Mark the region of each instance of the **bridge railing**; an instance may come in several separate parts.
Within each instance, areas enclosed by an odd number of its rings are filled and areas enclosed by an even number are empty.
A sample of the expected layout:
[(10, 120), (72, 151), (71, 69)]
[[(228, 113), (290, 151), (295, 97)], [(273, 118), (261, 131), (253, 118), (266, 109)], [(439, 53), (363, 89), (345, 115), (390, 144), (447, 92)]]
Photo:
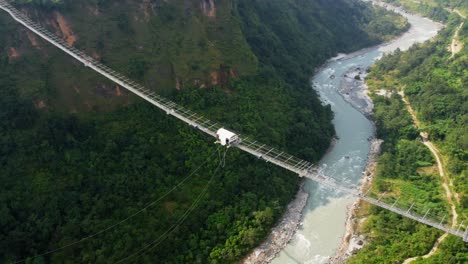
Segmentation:
[(434, 205), (422, 204), (414, 201), (411, 197), (407, 197), (403, 195), (395, 196), (388, 196), (384, 193), (379, 194), (369, 194), (365, 195), (366, 198), (371, 199), (380, 206), (387, 209), (390, 208), (394, 211), (398, 209), (400, 215), (406, 216), (421, 222), (440, 229), (446, 232), (462, 237), (468, 232), (468, 227), (463, 220), (457, 219), (456, 223), (453, 222), (453, 218), (451, 214), (447, 212), (446, 208), (441, 207), (437, 207)]
[[(163, 110), (168, 114), (173, 116), (198, 129), (212, 136), (216, 137), (216, 131), (223, 126), (208, 119), (161, 96), (104, 65), (81, 51), (70, 45), (60, 38), (48, 31), (38, 24), (32, 21), (4, 0), (0, 0), (0, 8), (11, 14), (13, 18), (55, 46), (61, 49), (88, 67), (94, 70)], [(386, 203), (380, 198), (377, 199), (361, 193), (355, 189), (345, 187), (336, 183), (335, 180), (322, 174), (315, 168), (313, 164), (276, 149), (267, 146), (247, 137), (242, 139), (242, 137), (237, 147), (265, 161), (270, 162), (296, 173), (303, 177), (307, 177), (321, 184), (329, 187), (360, 198), (368, 202), (391, 211), (450, 233), (464, 238), (468, 243), (468, 227), (461, 222), (458, 227), (450, 226), (447, 218), (445, 215), (440, 222), (434, 219), (441, 216), (427, 213), (423, 216), (418, 215), (413, 209), (417, 209), (414, 204), (407, 209), (396, 208), (403, 205), (397, 201), (390, 204)]]
[[(178, 115), (175, 117), (183, 117), (183, 121), (194, 127), (198, 128), (214, 137), (217, 130), (223, 126), (218, 123), (212, 121), (161, 96), (151, 90), (104, 65), (98, 61), (72, 46), (68, 45), (65, 41), (48, 31), (38, 24), (34, 22), (17, 10), (4, 0), (0, 0), (0, 4), (7, 8), (16, 18), (21, 20), (23, 24), (47, 37), (52, 44), (66, 50), (78, 59), (86, 66), (92, 68), (102, 74), (113, 79), (125, 88), (133, 92), (137, 92), (142, 97), (152, 103), (157, 102), (159, 107), (171, 115)], [(246, 138), (242, 138), (240, 144), (258, 157), (266, 160), (270, 160), (274, 159), (287, 169), (294, 171), (302, 175), (313, 167), (312, 163), (305, 161), (286, 153), (270, 147), (257, 141)]]
[(468, 242), (468, 225), (462, 221), (456, 224), (452, 223), (450, 215), (439, 211), (435, 212), (430, 210), (428, 206), (424, 206), (407, 200), (399, 200), (404, 197), (385, 196), (385, 193), (377, 194), (368, 192), (371, 190), (363, 192), (356, 189), (348, 188), (342, 185), (336, 183), (334, 179), (324, 176), (321, 171), (316, 170), (312, 172), (308, 172), (305, 176), (333, 190), (342, 192), (346, 194), (354, 196), (372, 204), (409, 218), (451, 234), (461, 237), (466, 242)]
[(419, 222), (433, 227), (443, 231), (462, 238), (466, 242), (468, 242), (468, 228), (466, 224), (462, 221), (461, 223), (455, 225), (451, 224), (448, 219), (448, 215), (443, 215), (443, 217), (439, 214), (431, 214), (433, 215), (425, 214), (419, 214), (413, 210), (413, 205), (412, 205), (406, 209), (402, 209), (400, 204), (389, 204), (377, 199), (365, 196), (360, 198), (364, 200), (379, 207), (383, 208)]
[(4, 0), (0, 0), (0, 6), (12, 15), (15, 19), (47, 40), (54, 45), (67, 52), (81, 62), (86, 66), (91, 68), (103, 75), (114, 81), (123, 87), (135, 93), (144, 99), (164, 110), (167, 114), (172, 115), (192, 126), (199, 129), (212, 136), (216, 136), (216, 132), (221, 126), (221, 125), (206, 118), (159, 95), (153, 91), (117, 72), (106, 66), (72, 46), (68, 45), (65, 41), (47, 30), (40, 25), (32, 21), (26, 16), (20, 12)]
[(314, 166), (314, 164), (298, 158), (294, 156), (261, 143), (248, 137), (242, 137), (238, 147), (242, 149), (246, 150), (258, 158), (270, 162), (276, 163), (282, 167), (294, 172), (303, 176), (308, 172), (312, 170)]

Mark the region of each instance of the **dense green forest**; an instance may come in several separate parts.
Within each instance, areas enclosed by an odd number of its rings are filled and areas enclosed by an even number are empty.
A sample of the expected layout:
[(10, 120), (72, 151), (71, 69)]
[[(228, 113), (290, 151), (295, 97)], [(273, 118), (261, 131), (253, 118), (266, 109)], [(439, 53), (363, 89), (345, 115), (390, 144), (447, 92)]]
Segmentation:
[[(411, 197), (403, 197), (407, 205), (415, 202), (425, 207), (417, 209), (420, 215), (429, 209), (442, 215), (450, 213), (445, 193), (441, 187), (441, 181), (434, 163), (434, 159), (429, 151), (423, 144), (409, 114), (397, 91), (403, 91), (416, 112), (418, 118), (422, 123), (421, 131), (428, 132), (430, 140), (440, 148), (446, 166), (446, 173), (453, 182), (453, 188), (459, 195), (459, 200), (455, 199), (458, 215), (458, 223), (468, 221), (468, 155), (467, 126), (468, 108), (467, 101), (468, 74), (467, 70), (468, 54), (466, 47), (452, 57), (448, 48), (455, 32), (463, 20), (460, 16), (453, 14), (447, 19), (447, 25), (435, 40), (414, 46), (405, 52), (397, 51), (384, 57), (372, 68), (367, 81), (373, 91), (386, 90), (392, 95), (386, 97), (374, 94), (375, 112), (374, 119), (377, 126), (378, 137), (384, 139), (383, 152), (380, 157), (374, 184), (380, 192), (386, 192), (388, 197), (412, 193)], [(369, 216), (362, 230), (368, 237), (370, 243), (350, 259), (349, 263), (391, 263), (402, 262), (407, 258), (424, 255), (428, 253), (441, 233), (378, 208), (370, 207)], [(460, 237), (448, 236), (434, 255), (425, 259), (420, 258), (412, 263), (468, 263), (468, 246)], [(461, 43), (467, 43), (468, 29), (465, 22), (459, 33)]]
[[(127, 263), (232, 263), (240, 259), (266, 236), (297, 191), (299, 181), (298, 177), (232, 149), (227, 152), (225, 168), (218, 167), (225, 150), (218, 150), (211, 139), (169, 117), (143, 101), (128, 94), (32, 35), (2, 12), (0, 16), (0, 175), (3, 184), (0, 194), (0, 262), (5, 263), (26, 259), (28, 263), (113, 263), (135, 254)], [(316, 161), (325, 153), (333, 133), (331, 108), (322, 105), (307, 81), (313, 69), (338, 52), (346, 52), (379, 42), (406, 30), (407, 24), (402, 18), (356, 1), (341, 0), (331, 3), (323, 1), (216, 1), (216, 11), (204, 1), (183, 5), (181, 1), (17, 1), (23, 12), (94, 57), (180, 103), (238, 131), (312, 161)], [(164, 233), (181, 219), (185, 220), (169, 234)], [(196, 210), (187, 211), (199, 197)], [(36, 258), (32, 257), (47, 251), (55, 251)], [(77, 243), (58, 251), (54, 250), (72, 243)]]
[(389, 3), (398, 6), (402, 6), (406, 10), (417, 13), (421, 14), (437, 21), (447, 22), (449, 20), (450, 14), (453, 10), (457, 10), (462, 13), (466, 15), (466, 11), (468, 10), (468, 2), (464, 0), (423, 0), (419, 1), (409, 0), (383, 0), (383, 2)]

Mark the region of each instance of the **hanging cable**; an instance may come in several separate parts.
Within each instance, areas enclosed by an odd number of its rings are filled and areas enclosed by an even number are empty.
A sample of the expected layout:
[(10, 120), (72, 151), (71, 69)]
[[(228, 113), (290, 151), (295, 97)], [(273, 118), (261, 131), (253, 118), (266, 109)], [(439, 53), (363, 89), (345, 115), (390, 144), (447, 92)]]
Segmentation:
[(160, 201), (168, 196), (168, 195), (181, 186), (197, 172), (207, 163), (209, 162), (216, 152), (213, 152), (203, 163), (194, 170), (180, 182), (157, 199), (147, 205), (138, 211), (125, 218), (118, 222), (112, 225), (93, 234), (87, 236), (79, 240), (57, 248), (45, 252), (40, 254), (35, 255), (31, 257), (10, 263), (19, 263), (26, 262), (26, 260), (31, 260), (43, 256), (54, 253), (69, 247), (76, 245), (110, 230), (115, 228), (125, 222), (139, 214)]
[[(215, 170), (207, 183), (202, 191), (195, 200), (190, 207), (171, 227), (156, 239), (149, 243), (139, 250), (132, 254), (116, 262), (116, 264), (125, 262), (133, 258), (138, 257), (142, 255), (147, 251), (152, 249), (156, 247), (160, 244), (171, 234), (181, 225), (190, 214), (198, 205), (200, 201), (206, 193), (208, 189), (219, 169), (223, 167), (223, 160), (220, 160)], [(226, 149), (225, 153), (228, 151)], [(217, 153), (220, 155), (220, 152)]]
[(226, 156), (229, 149), (229, 147), (225, 148), (223, 155), (222, 153), (221, 155), (221, 148), (218, 148), (218, 157), (220, 161), (220, 165), (223, 169), (225, 167), (226, 161)]

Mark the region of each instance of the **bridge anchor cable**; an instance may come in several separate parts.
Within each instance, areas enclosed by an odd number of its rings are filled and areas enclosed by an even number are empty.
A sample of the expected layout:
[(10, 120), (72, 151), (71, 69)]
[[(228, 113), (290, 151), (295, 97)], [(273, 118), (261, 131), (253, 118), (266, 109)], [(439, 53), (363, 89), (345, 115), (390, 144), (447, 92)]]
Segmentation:
[[(79, 61), (88, 68), (93, 70), (110, 80), (133, 93), (167, 113), (195, 128), (213, 137), (217, 137), (216, 132), (222, 127), (217, 123), (211, 121), (201, 116), (197, 116), (195, 120), (190, 119), (195, 116), (193, 112), (166, 99), (161, 97), (152, 90), (146, 88), (132, 81), (121, 74), (116, 72), (87, 55), (83, 52), (69, 45), (59, 38), (28, 18), (4, 0), (0, 0), (0, 8), (9, 14), (15, 20), (51, 44), (60, 49), (70, 56)], [(457, 231), (448, 226), (443, 225), (444, 218), (440, 223), (431, 221), (425, 217), (417, 216), (408, 211), (399, 209), (393, 205), (389, 205), (381, 201), (366, 196), (355, 190), (344, 187), (335, 183), (335, 181), (331, 178), (321, 175), (305, 166), (310, 163), (283, 152), (277, 151), (270, 147), (247, 139), (240, 137), (233, 146), (238, 148), (256, 157), (261, 157), (262, 160), (276, 165), (295, 173), (301, 177), (307, 177), (321, 184), (359, 198), (370, 203), (414, 220), (463, 238), (465, 242), (468, 242), (468, 229), (460, 225)]]

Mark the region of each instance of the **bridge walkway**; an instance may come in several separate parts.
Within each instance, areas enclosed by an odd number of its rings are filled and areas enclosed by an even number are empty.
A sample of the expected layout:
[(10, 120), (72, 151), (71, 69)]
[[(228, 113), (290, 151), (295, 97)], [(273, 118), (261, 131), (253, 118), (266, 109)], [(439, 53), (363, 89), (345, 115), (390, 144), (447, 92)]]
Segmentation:
[[(66, 42), (31, 20), (11, 5), (5, 0), (0, 0), (0, 8), (10, 14), (12, 18), (45, 40), (66, 53), (86, 66), (119, 85), (123, 87), (176, 118), (197, 129), (213, 137), (217, 137), (216, 132), (223, 126), (206, 118), (169, 100), (162, 97), (151, 90), (133, 81), (99, 62), (72, 46), (69, 46)], [(306, 177), (332, 189), (354, 196), (375, 205), (419, 222), (433, 227), (456, 236), (462, 237), (468, 243), (468, 227), (461, 222), (457, 229), (453, 229), (446, 220), (445, 215), (440, 222), (434, 220), (428, 216), (428, 212), (423, 216), (417, 214), (412, 210), (414, 205), (407, 209), (396, 208), (397, 202), (390, 205), (384, 202), (380, 199), (376, 199), (361, 193), (359, 191), (342, 186), (336, 183), (333, 179), (320, 174), (313, 164), (276, 149), (270, 147), (247, 137), (239, 136), (239, 140), (234, 146), (258, 158), (276, 165), (295, 173), (302, 177)]]

